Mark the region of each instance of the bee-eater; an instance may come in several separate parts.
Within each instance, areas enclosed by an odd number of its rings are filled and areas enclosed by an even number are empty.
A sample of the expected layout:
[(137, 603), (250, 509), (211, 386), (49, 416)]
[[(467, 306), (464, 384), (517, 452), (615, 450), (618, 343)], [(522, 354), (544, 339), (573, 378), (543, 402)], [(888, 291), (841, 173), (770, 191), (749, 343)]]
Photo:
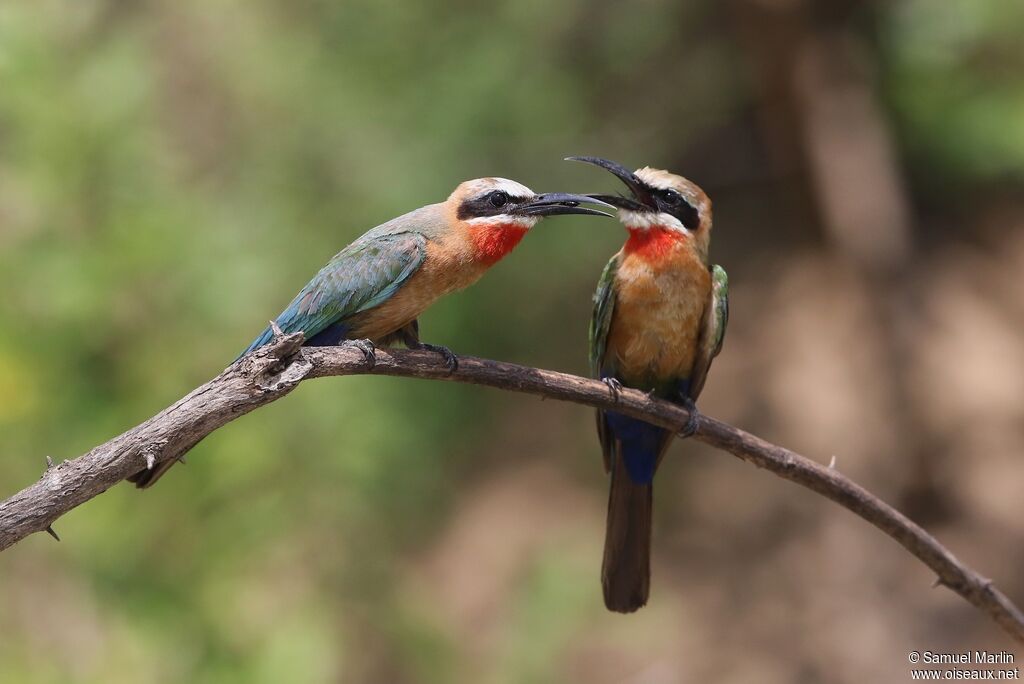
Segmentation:
[[(671, 173), (647, 167), (632, 172), (617, 163), (594, 157), (571, 157), (609, 170), (626, 184), (633, 197), (592, 195), (618, 207), (619, 218), (630, 235), (621, 250), (610, 259), (598, 284), (590, 330), (590, 357), (592, 372), (616, 393), (623, 386), (648, 391), (654, 396), (682, 404), (691, 411), (691, 420), (682, 432), (691, 434), (697, 424), (695, 401), (702, 390), (711, 362), (721, 349), (728, 317), (727, 274), (720, 266), (709, 266), (708, 254), (712, 221), (711, 201), (695, 183)], [(606, 470), (611, 476), (602, 576), (604, 599), (608, 609), (629, 614), (646, 604), (649, 594), (653, 478), (674, 432), (612, 411), (598, 411), (597, 424)]]
[[(442, 354), (453, 372), (458, 361), (449, 349), (419, 341), (417, 317), (441, 296), (472, 285), (492, 266), (507, 255), (542, 217), (560, 214), (581, 214), (607, 216), (611, 214), (580, 206), (581, 202), (608, 206), (605, 202), (587, 196), (559, 193), (537, 194), (516, 181), (489, 177), (462, 182), (444, 202), (424, 206), (369, 230), (334, 256), (312, 279), (273, 322), (285, 333), (303, 332), (308, 346), (349, 344), (358, 347), (372, 365), (375, 346), (401, 342), (411, 349), (428, 349)], [(175, 461), (170, 460), (128, 478), (139, 487), (150, 487)], [(270, 342), (275, 332), (269, 325), (238, 358)]]

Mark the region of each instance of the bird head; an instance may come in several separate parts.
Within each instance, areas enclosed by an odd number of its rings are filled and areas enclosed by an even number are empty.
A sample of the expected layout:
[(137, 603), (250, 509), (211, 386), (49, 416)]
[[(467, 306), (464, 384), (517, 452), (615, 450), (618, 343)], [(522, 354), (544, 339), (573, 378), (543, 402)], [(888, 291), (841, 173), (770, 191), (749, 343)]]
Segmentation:
[(502, 178), (480, 178), (461, 183), (447, 200), (456, 207), (456, 217), (470, 225), (513, 225), (528, 229), (537, 223), (542, 217), (560, 214), (578, 214), (608, 216), (605, 212), (580, 206), (584, 203), (610, 206), (607, 202), (589, 196), (560, 193), (549, 193), (537, 194), (520, 183)]
[(618, 177), (630, 190), (632, 197), (616, 195), (593, 194), (588, 196), (601, 200), (618, 208), (620, 221), (631, 231), (647, 231), (659, 229), (673, 233), (680, 237), (692, 238), (700, 249), (706, 250), (709, 239), (712, 221), (711, 201), (698, 185), (687, 179), (663, 170), (645, 167), (633, 172), (618, 163), (595, 157), (568, 157), (567, 160), (580, 161), (601, 167)]
[(610, 217), (608, 213), (582, 206), (583, 203), (610, 206), (605, 200), (588, 196), (562, 193), (536, 193), (520, 183), (502, 178), (480, 178), (461, 183), (448, 198), (448, 203), (454, 212), (456, 220), (467, 228), (482, 260), (492, 262), (507, 254), (536, 223), (546, 216), (569, 214), (592, 215)]

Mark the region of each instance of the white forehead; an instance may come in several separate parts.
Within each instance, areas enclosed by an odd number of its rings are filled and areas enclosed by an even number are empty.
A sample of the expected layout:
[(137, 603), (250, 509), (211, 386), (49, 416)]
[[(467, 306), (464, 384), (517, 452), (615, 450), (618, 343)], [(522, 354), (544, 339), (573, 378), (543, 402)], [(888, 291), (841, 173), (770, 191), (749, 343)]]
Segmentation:
[(493, 177), (491, 178), (482, 178), (469, 181), (465, 184), (468, 195), (473, 196), (487, 192), (498, 190), (504, 191), (509, 195), (515, 197), (528, 197), (534, 194), (529, 188), (519, 183), (509, 179)]
[(666, 171), (649, 167), (644, 167), (635, 171), (635, 175), (646, 184), (651, 187), (664, 190), (679, 190), (680, 182), (680, 178)]

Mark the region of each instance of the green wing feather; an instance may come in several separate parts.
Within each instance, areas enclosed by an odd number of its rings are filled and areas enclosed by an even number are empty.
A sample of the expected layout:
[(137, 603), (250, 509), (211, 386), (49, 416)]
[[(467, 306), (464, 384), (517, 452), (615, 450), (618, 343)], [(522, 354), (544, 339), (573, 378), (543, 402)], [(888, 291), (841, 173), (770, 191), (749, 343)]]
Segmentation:
[(691, 377), (690, 394), (691, 398), (696, 400), (703, 388), (713, 359), (720, 353), (723, 344), (729, 316), (728, 295), (728, 277), (726, 272), (721, 266), (715, 265), (711, 267), (712, 285), (708, 305), (705, 310), (703, 325), (694, 370)]
[[(303, 331), (307, 340), (332, 325), (378, 305), (389, 299), (420, 266), (425, 258), (425, 239), (421, 234), (411, 232), (383, 234), (370, 232), (347, 246), (330, 260), (299, 293), (275, 321), (284, 333)], [(269, 327), (252, 342), (244, 354), (269, 342), (273, 334)]]
[(603, 369), (608, 335), (610, 329), (615, 300), (614, 285), (616, 274), (620, 264), (620, 255), (616, 254), (609, 260), (602, 273), (594, 297), (594, 306), (589, 330), (590, 360), (591, 372), (594, 377), (600, 378)]
[[(606, 367), (605, 356), (608, 336), (611, 324), (615, 301), (614, 283), (620, 263), (620, 254), (616, 254), (609, 260), (600, 277), (594, 297), (594, 304), (589, 333), (591, 373), (594, 377), (600, 378), (605, 371), (612, 370)], [(612, 464), (613, 441), (609, 434), (603, 411), (596, 410), (596, 421), (599, 438), (601, 444), (606, 472), (610, 472)]]

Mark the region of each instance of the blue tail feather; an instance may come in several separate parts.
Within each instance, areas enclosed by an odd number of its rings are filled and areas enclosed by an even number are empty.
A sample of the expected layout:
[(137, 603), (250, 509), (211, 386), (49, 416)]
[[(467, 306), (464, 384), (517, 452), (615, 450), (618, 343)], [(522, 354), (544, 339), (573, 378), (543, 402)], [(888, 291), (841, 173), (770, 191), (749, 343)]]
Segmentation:
[(669, 431), (646, 422), (609, 410), (605, 415), (610, 432), (621, 444), (620, 452), (630, 479), (637, 484), (647, 484), (652, 482), (660, 455), (664, 447)]
[[(305, 344), (307, 346), (333, 346), (339, 344), (342, 340), (346, 339), (349, 332), (349, 327), (341, 323), (337, 323), (330, 326), (308, 339)], [(243, 356), (269, 343), (273, 338), (273, 331), (269, 326), (234, 360), (236, 361)]]
[(336, 323), (309, 338), (306, 342), (306, 346), (333, 346), (338, 345), (341, 341), (346, 339), (350, 330), (349, 326), (342, 323)]

